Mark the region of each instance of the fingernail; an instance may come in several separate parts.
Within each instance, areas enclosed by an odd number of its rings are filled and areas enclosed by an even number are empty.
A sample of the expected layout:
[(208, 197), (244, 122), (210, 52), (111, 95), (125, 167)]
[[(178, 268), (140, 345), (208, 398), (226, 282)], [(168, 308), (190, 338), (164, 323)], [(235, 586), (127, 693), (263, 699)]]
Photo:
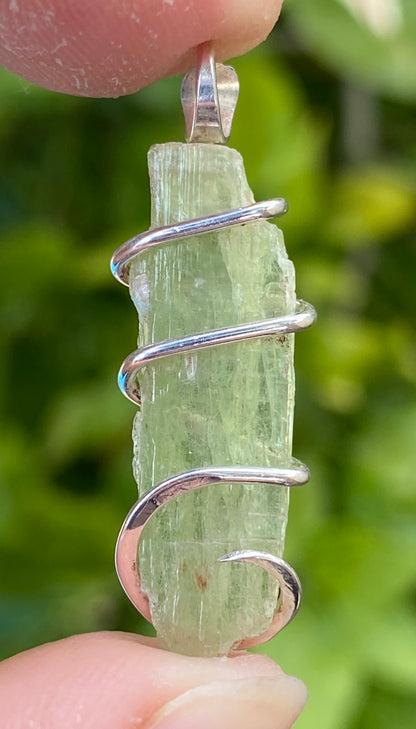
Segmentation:
[(210, 683), (188, 691), (166, 704), (153, 715), (142, 729), (217, 729), (289, 729), (300, 713), (307, 699), (307, 690), (300, 680), (283, 674), (277, 678), (260, 678)]

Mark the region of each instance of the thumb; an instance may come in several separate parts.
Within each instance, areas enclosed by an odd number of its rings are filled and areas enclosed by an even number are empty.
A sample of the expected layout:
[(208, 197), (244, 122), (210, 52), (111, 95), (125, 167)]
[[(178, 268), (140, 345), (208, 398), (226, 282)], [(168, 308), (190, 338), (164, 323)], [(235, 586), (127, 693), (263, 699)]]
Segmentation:
[(188, 691), (167, 704), (153, 716), (142, 729), (213, 729), (268, 729), (289, 729), (299, 714), (306, 699), (306, 692), (302, 683), (298, 680), (282, 673), (278, 678), (254, 678), (210, 683)]
[(0, 724), (3, 729), (88, 729), (124, 729), (128, 727), (146, 729), (223, 729), (288, 729), (300, 712), (306, 699), (306, 689), (300, 681), (284, 675), (279, 667), (264, 656), (242, 653), (226, 658), (193, 658), (177, 655), (158, 649), (154, 640), (121, 633), (98, 633), (74, 637), (39, 647), (11, 658), (0, 664)]

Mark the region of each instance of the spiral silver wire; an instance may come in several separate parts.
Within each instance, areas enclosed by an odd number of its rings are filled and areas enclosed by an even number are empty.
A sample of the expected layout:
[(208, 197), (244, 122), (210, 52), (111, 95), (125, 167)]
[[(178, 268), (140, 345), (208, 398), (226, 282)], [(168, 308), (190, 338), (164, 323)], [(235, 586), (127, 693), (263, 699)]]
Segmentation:
[[(292, 487), (305, 484), (309, 478), (307, 466), (292, 458), (287, 468), (221, 467), (201, 468), (176, 475), (160, 483), (147, 492), (131, 509), (121, 529), (116, 548), (116, 568), (122, 586), (130, 600), (144, 617), (152, 621), (148, 597), (141, 589), (141, 579), (137, 563), (139, 542), (145, 526), (160, 507), (187, 492), (221, 483), (255, 483)], [(315, 322), (316, 312), (312, 305), (298, 299), (295, 312), (270, 319), (242, 324), (189, 335), (156, 343), (137, 349), (124, 360), (119, 373), (119, 386), (124, 395), (134, 403), (140, 404), (140, 391), (136, 378), (140, 368), (161, 358), (189, 352), (208, 347), (221, 346), (238, 341), (297, 332), (309, 327)], [(132, 259), (148, 248), (171, 244), (178, 240), (200, 235), (233, 225), (241, 225), (265, 218), (278, 217), (286, 212), (287, 204), (281, 197), (219, 214), (195, 219), (151, 230), (129, 240), (115, 252), (111, 264), (113, 275), (123, 284), (128, 285), (129, 269)], [(268, 571), (279, 582), (280, 596), (278, 605), (270, 625), (262, 635), (245, 637), (235, 648), (244, 648), (262, 643), (271, 638), (293, 619), (299, 607), (301, 596), (300, 581), (292, 567), (276, 556), (255, 550), (239, 550), (220, 557), (219, 562), (250, 562)]]
[[(126, 518), (119, 535), (116, 548), (116, 568), (122, 587), (131, 601), (143, 616), (152, 622), (148, 596), (142, 591), (140, 573), (137, 562), (140, 538), (148, 522), (160, 507), (188, 492), (221, 483), (258, 483), (267, 486), (295, 487), (305, 484), (309, 478), (307, 466), (292, 458), (287, 466), (278, 468), (261, 468), (246, 466), (201, 468), (172, 476), (150, 489), (132, 508)], [(211, 43), (204, 43), (198, 49), (195, 69), (185, 76), (182, 86), (182, 104), (184, 108), (187, 142), (223, 143), (228, 138), (238, 94), (238, 80), (233, 68), (215, 63)], [(140, 368), (161, 358), (196, 351), (202, 348), (220, 346), (239, 341), (298, 332), (312, 325), (317, 317), (314, 308), (308, 303), (298, 300), (294, 312), (267, 320), (251, 322), (193, 334), (152, 344), (138, 349), (125, 359), (119, 373), (119, 386), (124, 395), (133, 402), (140, 405), (140, 389), (136, 379)], [(111, 262), (112, 273), (119, 282), (128, 286), (130, 261), (147, 249), (232, 226), (280, 216), (287, 212), (287, 203), (282, 197), (244, 207), (151, 230), (129, 240), (116, 251)], [(218, 562), (250, 562), (264, 569), (277, 580), (280, 590), (278, 604), (268, 629), (260, 635), (246, 637), (232, 648), (245, 648), (259, 644), (271, 638), (293, 619), (299, 607), (301, 596), (301, 585), (295, 571), (283, 560), (271, 554), (255, 550), (239, 550), (219, 557)]]

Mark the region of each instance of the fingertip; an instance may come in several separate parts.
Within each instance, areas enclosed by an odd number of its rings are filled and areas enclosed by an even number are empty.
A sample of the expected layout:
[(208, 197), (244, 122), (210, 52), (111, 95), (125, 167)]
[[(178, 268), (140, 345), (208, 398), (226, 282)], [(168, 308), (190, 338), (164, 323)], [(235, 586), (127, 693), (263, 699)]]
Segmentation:
[(279, 14), (282, 0), (219, 0), (215, 3), (204, 0), (125, 0), (122, 4), (116, 0), (55, 0), (48, 13), (36, 0), (14, 0), (0, 8), (0, 62), (12, 71), (35, 83), (53, 90), (81, 96), (114, 97), (134, 92), (160, 78), (187, 70), (194, 62), (196, 46), (212, 39), (219, 61), (245, 52), (263, 40), (271, 30)]
[(117, 729), (147, 720), (159, 709), (186, 692), (214, 682), (225, 684), (236, 681), (258, 679), (279, 680), (283, 675), (280, 668), (265, 656), (242, 653), (232, 657), (212, 658), (194, 658), (174, 654), (155, 647), (155, 640), (124, 633), (94, 633), (74, 637), (42, 646), (18, 655), (0, 664), (0, 705), (2, 709), (2, 726), (47, 726), (71, 729), (76, 725), (106, 729)]
[(304, 684), (297, 679), (282, 674), (277, 678), (256, 678), (213, 683), (189, 690), (164, 706), (149, 718), (143, 729), (207, 729), (253, 729), (289, 729), (302, 711), (307, 699), (307, 693)]

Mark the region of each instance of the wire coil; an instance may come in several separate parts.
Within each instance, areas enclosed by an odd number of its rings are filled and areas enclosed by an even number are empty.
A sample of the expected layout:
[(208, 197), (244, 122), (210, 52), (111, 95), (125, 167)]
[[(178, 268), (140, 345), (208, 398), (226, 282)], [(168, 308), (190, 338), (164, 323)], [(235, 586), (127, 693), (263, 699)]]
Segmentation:
[[(123, 588), (130, 600), (144, 617), (152, 622), (148, 596), (142, 591), (140, 574), (137, 563), (138, 548), (142, 533), (149, 520), (160, 507), (185, 493), (219, 483), (257, 483), (293, 487), (305, 484), (309, 478), (307, 466), (292, 458), (286, 468), (230, 467), (214, 467), (197, 469), (176, 475), (160, 483), (147, 492), (132, 508), (126, 518), (119, 535), (116, 548), (116, 569)], [(137, 383), (137, 374), (141, 368), (161, 358), (209, 347), (222, 346), (232, 342), (297, 332), (310, 327), (316, 319), (316, 312), (311, 304), (298, 299), (294, 312), (266, 320), (253, 322), (187, 335), (181, 338), (166, 340), (137, 349), (124, 360), (119, 373), (119, 386), (124, 395), (134, 403), (140, 404), (140, 389)], [(287, 210), (287, 202), (282, 198), (276, 198), (219, 214), (195, 219), (151, 230), (134, 237), (117, 249), (111, 261), (112, 273), (119, 282), (128, 285), (130, 264), (133, 259), (148, 248), (170, 244), (177, 240), (201, 235), (230, 226), (246, 224), (257, 220), (282, 216)], [(292, 620), (298, 610), (301, 597), (301, 587), (299, 579), (292, 567), (282, 559), (268, 553), (254, 550), (239, 550), (220, 557), (218, 562), (251, 562), (269, 572), (279, 583), (280, 595), (274, 616), (267, 630), (260, 635), (247, 637), (233, 648), (244, 648), (266, 642)]]

